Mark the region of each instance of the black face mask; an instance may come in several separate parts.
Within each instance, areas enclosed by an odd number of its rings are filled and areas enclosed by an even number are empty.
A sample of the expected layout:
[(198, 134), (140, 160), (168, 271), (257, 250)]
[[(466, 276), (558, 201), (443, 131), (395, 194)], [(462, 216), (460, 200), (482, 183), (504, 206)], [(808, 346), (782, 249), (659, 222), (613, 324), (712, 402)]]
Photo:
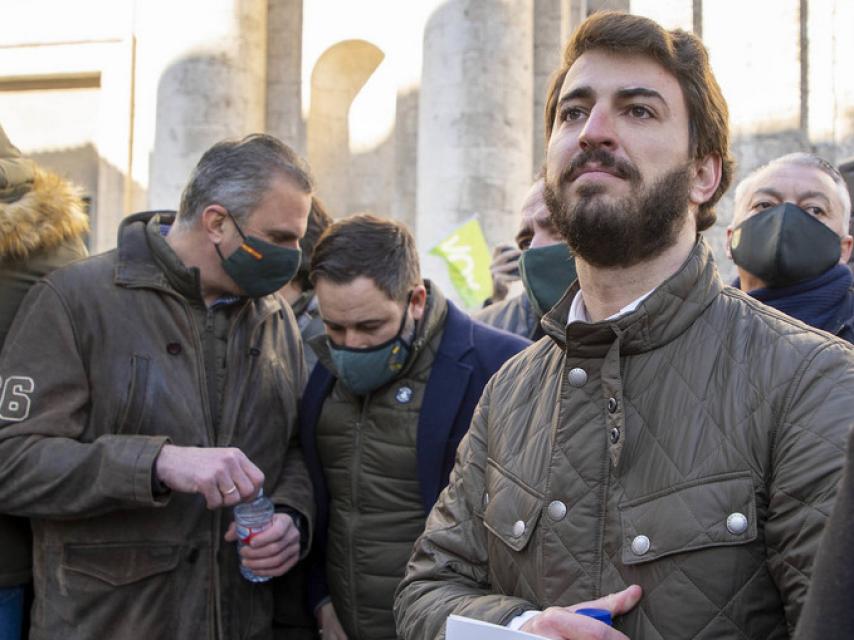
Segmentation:
[(767, 209), (747, 219), (734, 229), (731, 242), (731, 254), (735, 264), (764, 282), (770, 287), (781, 287), (788, 286), (817, 277), (838, 263), (841, 255), (840, 237), (825, 225), (804, 210), (791, 203), (784, 203), (775, 207)]

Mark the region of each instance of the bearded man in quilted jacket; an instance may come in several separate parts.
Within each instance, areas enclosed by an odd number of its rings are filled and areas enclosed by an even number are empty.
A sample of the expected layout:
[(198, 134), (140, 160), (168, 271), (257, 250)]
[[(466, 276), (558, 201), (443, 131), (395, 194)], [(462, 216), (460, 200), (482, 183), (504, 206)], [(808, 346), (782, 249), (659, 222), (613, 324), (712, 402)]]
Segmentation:
[(787, 639), (798, 621), (822, 529), (833, 504), (852, 416), (854, 355), (847, 344), (772, 309), (721, 283), (709, 247), (699, 234), (715, 222), (713, 207), (731, 181), (726, 106), (700, 40), (684, 31), (667, 31), (644, 17), (602, 12), (583, 22), (567, 46), (547, 102), (547, 201), (555, 222), (576, 257), (578, 280), (542, 321), (547, 336), (508, 363), (487, 385), (447, 487), (432, 511), (396, 596), (397, 631), (403, 639), (441, 638), (448, 614), (460, 614), (554, 638), (585, 638), (563, 607), (638, 584), (644, 593), (639, 605), (615, 620), (616, 629), (634, 640), (721, 638)]

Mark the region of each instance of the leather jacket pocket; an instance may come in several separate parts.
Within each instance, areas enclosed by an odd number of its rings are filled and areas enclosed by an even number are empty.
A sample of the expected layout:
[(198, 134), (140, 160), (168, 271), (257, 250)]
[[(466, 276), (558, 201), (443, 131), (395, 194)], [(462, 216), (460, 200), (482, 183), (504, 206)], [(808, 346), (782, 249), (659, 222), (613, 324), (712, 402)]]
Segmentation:
[(135, 435), (140, 433), (145, 411), (148, 392), (148, 384), (150, 365), (150, 357), (134, 354), (131, 360), (131, 374), (126, 403), (123, 409), (118, 422), (116, 433), (122, 435)]
[(62, 547), (59, 570), (55, 572), (56, 592), (48, 585), (45, 598), (50, 604), (51, 613), (43, 637), (70, 638), (150, 638), (189, 637), (175, 630), (185, 624), (184, 618), (199, 622), (204, 619), (199, 617), (197, 595), (183, 601), (184, 591), (191, 593), (200, 586), (192, 582), (188, 571), (182, 569), (182, 546), (164, 543), (68, 543)]
[(680, 553), (715, 547), (742, 545), (755, 540), (757, 536), (755, 493), (751, 473), (738, 472), (694, 480), (652, 495), (626, 502), (619, 506), (622, 534), (621, 561), (627, 565), (636, 565)]
[(485, 528), (515, 552), (522, 551), (531, 539), (541, 513), (543, 504), (543, 496), (496, 462), (490, 458), (487, 463), (486, 480), (486, 493), (484, 497), (483, 519)]
[(114, 587), (124, 586), (175, 569), (181, 558), (181, 547), (176, 545), (155, 544), (69, 544), (64, 547), (63, 554), (62, 567), (65, 572), (74, 572), (94, 578)]

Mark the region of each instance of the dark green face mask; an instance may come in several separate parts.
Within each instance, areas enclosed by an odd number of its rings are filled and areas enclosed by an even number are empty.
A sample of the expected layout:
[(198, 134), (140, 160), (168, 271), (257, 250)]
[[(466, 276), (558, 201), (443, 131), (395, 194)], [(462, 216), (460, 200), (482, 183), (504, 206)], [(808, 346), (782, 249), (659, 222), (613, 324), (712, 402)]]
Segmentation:
[(226, 259), (222, 254), (217, 244), (215, 247), (225, 271), (247, 296), (254, 298), (259, 298), (277, 291), (291, 280), (297, 273), (301, 258), (301, 250), (292, 248), (281, 247), (252, 236), (246, 236), (234, 218), (229, 214), (244, 242)]
[(519, 260), (520, 275), (529, 299), (538, 317), (544, 316), (560, 299), (568, 288), (576, 278), (576, 271), (575, 262), (567, 245), (563, 242), (552, 245), (527, 249), (522, 254)]
[(364, 395), (385, 385), (398, 375), (408, 360), (411, 346), (402, 338), (409, 303), (407, 298), (407, 305), (397, 334), (389, 340), (377, 346), (360, 349), (355, 349), (336, 345), (327, 338), (330, 355), (340, 381), (356, 395)]

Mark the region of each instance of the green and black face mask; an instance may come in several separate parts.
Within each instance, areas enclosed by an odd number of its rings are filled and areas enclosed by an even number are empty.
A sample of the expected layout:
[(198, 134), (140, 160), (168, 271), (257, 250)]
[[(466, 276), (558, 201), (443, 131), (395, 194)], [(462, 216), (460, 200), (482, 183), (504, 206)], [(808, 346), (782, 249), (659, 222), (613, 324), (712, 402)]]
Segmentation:
[(735, 264), (764, 282), (770, 287), (781, 287), (788, 286), (817, 277), (838, 263), (841, 255), (840, 237), (824, 224), (795, 204), (784, 203), (755, 214), (734, 228), (731, 240), (731, 254)]
[(327, 338), (330, 354), (337, 376), (346, 387), (356, 395), (364, 395), (383, 386), (395, 378), (401, 371), (409, 358), (411, 346), (403, 337), (408, 312), (409, 298), (398, 331), (394, 337), (384, 343), (368, 348), (351, 348), (337, 345)]
[(301, 261), (301, 250), (278, 246), (255, 237), (245, 235), (236, 220), (229, 214), (244, 242), (226, 258), (221, 253), (218, 244), (215, 247), (225, 271), (247, 296), (254, 298), (259, 298), (277, 291), (295, 277)]
[(538, 317), (542, 317), (558, 302), (577, 276), (575, 262), (567, 245), (562, 242), (556, 244), (528, 249), (523, 252), (519, 260), (520, 274), (528, 297)]

